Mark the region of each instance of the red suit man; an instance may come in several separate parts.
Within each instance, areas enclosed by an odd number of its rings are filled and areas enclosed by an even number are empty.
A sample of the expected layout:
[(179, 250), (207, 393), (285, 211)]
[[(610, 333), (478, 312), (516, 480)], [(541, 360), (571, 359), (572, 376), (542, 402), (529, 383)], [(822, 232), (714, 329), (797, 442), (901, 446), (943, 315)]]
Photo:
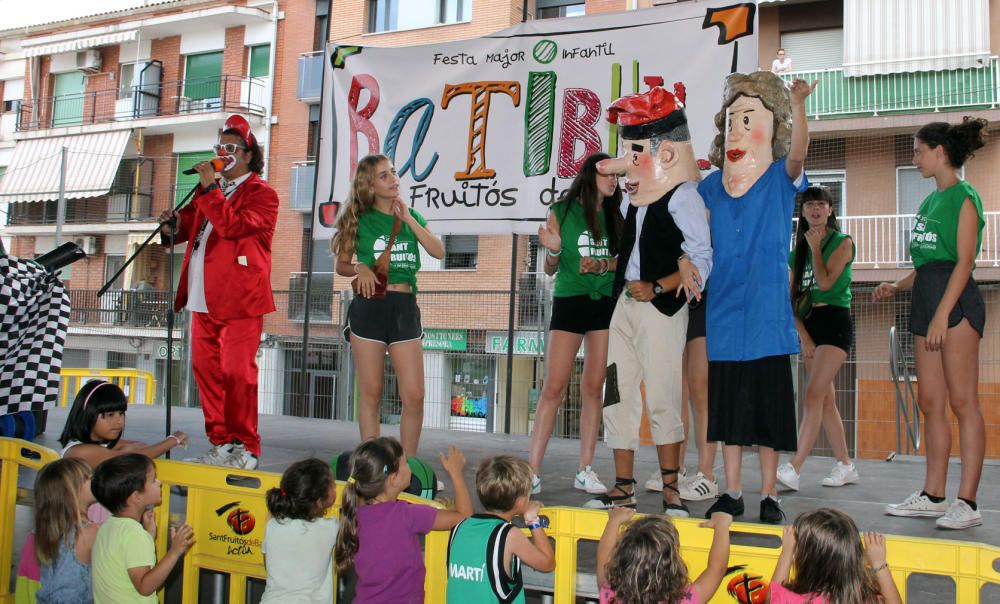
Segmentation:
[[(162, 222), (177, 217), (175, 242), (189, 242), (184, 258), (174, 310), (185, 308), (191, 311), (192, 365), (206, 422), (206, 433), (212, 446), (208, 453), (195, 461), (247, 469), (256, 469), (260, 452), (257, 411), (258, 371), (255, 359), (262, 331), (263, 315), (275, 310), (270, 282), (271, 247), (279, 206), (277, 194), (259, 175), (263, 167), (263, 153), (246, 120), (236, 114), (227, 120), (216, 148), (217, 159), (194, 166), (201, 179), (194, 198), (180, 213), (167, 211), (160, 216)], [(170, 226), (164, 226), (164, 234), (170, 234)], [(216, 169), (222, 178), (216, 179)]]

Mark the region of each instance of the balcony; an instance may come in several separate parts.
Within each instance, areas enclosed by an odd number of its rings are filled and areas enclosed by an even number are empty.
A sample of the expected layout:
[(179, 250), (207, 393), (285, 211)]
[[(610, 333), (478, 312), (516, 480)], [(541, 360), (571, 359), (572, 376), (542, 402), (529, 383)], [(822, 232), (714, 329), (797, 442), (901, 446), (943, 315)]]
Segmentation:
[(96, 326), (104, 325), (149, 328), (166, 328), (166, 314), (170, 304), (170, 292), (160, 290), (110, 290), (100, 297), (95, 290), (80, 290), (70, 289), (68, 292), (71, 306), (70, 323), (75, 326), (87, 325)]
[(297, 98), (301, 101), (308, 103), (318, 103), (322, 95), (322, 87), (324, 52), (318, 51), (309, 53), (304, 53), (299, 56), (297, 87)]
[(781, 75), (787, 82), (797, 77), (810, 82), (818, 80), (819, 86), (806, 102), (807, 115), (811, 118), (822, 119), (875, 116), (889, 114), (920, 113), (973, 108), (996, 107), (1000, 96), (1000, 68), (997, 56), (992, 56), (988, 66), (971, 69), (929, 72), (909, 72), (845, 78), (843, 69), (835, 69), (795, 72)]
[(268, 82), (260, 78), (224, 75), (220, 77), (192, 80), (169, 81), (134, 89), (131, 97), (119, 98), (119, 90), (115, 88), (73, 95), (42, 97), (36, 100), (27, 99), (21, 102), (16, 125), (17, 132), (23, 132), (74, 126), (98, 124), (149, 118), (178, 116), (209, 112), (240, 113), (263, 116), (266, 112)]
[(290, 205), (293, 210), (308, 212), (312, 211), (313, 204), (315, 177), (315, 161), (293, 162), (291, 177)]
[[(94, 224), (121, 223), (152, 219), (152, 200), (150, 194), (114, 193), (109, 195), (93, 198), (67, 199), (65, 224)], [(57, 200), (13, 203), (8, 206), (7, 226), (23, 226), (56, 225)]]

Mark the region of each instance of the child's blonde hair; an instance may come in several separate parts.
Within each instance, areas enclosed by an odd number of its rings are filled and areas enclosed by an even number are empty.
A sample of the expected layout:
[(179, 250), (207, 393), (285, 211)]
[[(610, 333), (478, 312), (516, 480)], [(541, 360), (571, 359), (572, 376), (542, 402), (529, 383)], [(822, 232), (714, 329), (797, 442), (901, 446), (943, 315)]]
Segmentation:
[(387, 478), (398, 471), (403, 457), (403, 449), (398, 440), (387, 437), (381, 437), (361, 443), (350, 456), (350, 476), (343, 490), (343, 500), (341, 506), (341, 523), (335, 550), (335, 558), (338, 572), (343, 573), (353, 567), (353, 560), (359, 548), (357, 525), (357, 510), (360, 505), (370, 504), (380, 495), (385, 492)]
[(387, 156), (380, 154), (372, 154), (364, 157), (358, 162), (352, 182), (348, 199), (343, 203), (335, 220), (335, 226), (336, 232), (331, 241), (331, 249), (334, 255), (338, 256), (342, 251), (353, 251), (356, 245), (359, 216), (373, 207), (375, 200), (373, 180), (374, 181), (378, 164), (383, 161), (390, 161)]
[(34, 489), (34, 525), (36, 557), (40, 565), (52, 565), (58, 556), (60, 542), (65, 542), (67, 546), (72, 546), (71, 535), (82, 527), (79, 493), (84, 484), (91, 478), (92, 472), (89, 466), (81, 460), (74, 458), (65, 458), (49, 463), (40, 470), (36, 477)]
[(615, 594), (615, 604), (657, 604), (661, 602), (680, 602), (689, 589), (688, 570), (680, 555), (679, 535), (672, 522), (663, 516), (651, 515), (642, 517), (628, 525), (616, 546), (607, 565), (607, 582)]
[(509, 455), (497, 455), (481, 461), (476, 476), (476, 490), (480, 501), (487, 510), (498, 512), (507, 512), (513, 509), (518, 498), (525, 496), (530, 496), (533, 470), (525, 460)]
[(794, 578), (785, 583), (786, 587), (799, 594), (820, 594), (830, 601), (840, 604), (864, 604), (877, 601), (880, 594), (874, 575), (867, 572), (861, 538), (857, 527), (851, 518), (842, 512), (831, 508), (823, 508), (798, 515), (793, 524), (795, 535), (795, 550), (793, 558)]

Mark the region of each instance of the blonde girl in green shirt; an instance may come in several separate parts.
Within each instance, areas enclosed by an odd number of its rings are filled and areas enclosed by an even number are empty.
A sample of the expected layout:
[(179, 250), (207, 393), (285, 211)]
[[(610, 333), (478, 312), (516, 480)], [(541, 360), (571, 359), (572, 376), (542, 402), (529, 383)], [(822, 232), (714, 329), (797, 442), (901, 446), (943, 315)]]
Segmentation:
[[(348, 198), (342, 206), (336, 220), (336, 233), (331, 242), (331, 248), (336, 257), (336, 271), (338, 275), (358, 279), (358, 293), (350, 307), (344, 333), (349, 337), (353, 360), (357, 369), (360, 399), (358, 417), (362, 442), (380, 436), (380, 411), (384, 374), (384, 359), (387, 350), (397, 377), (402, 409), (400, 425), (400, 440), (406, 455), (416, 455), (422, 426), (424, 397), (423, 332), (416, 300), (416, 275), (420, 267), (418, 244), (436, 259), (444, 258), (443, 242), (427, 228), (425, 219), (413, 209), (408, 208), (399, 193), (399, 179), (389, 158), (383, 155), (368, 155), (358, 162)], [(388, 243), (396, 218), (402, 224), (392, 247), (386, 292), (383, 297), (375, 296), (377, 279), (373, 266)]]
[[(984, 223), (981, 200), (974, 188), (960, 178), (960, 168), (985, 142), (983, 133), (988, 121), (968, 118), (954, 126), (939, 121), (924, 126), (915, 134), (913, 163), (924, 178), (935, 178), (936, 190), (920, 205), (909, 247), (915, 270), (893, 283), (881, 283), (874, 292), (875, 301), (891, 298), (898, 290), (913, 289), (910, 326), (915, 338), (916, 373), (919, 383), (918, 404), (925, 419), (926, 473), (924, 487), (899, 504), (886, 505), (886, 514), (909, 517), (935, 517), (939, 528), (962, 529), (983, 524), (976, 500), (985, 453), (985, 427), (977, 392), (980, 342), (985, 324), (985, 303), (971, 274), (979, 251)], [(949, 505), (946, 499), (947, 470), (951, 448), (951, 429), (946, 407), (947, 403), (958, 420), (960, 445), (961, 479), (957, 498)]]

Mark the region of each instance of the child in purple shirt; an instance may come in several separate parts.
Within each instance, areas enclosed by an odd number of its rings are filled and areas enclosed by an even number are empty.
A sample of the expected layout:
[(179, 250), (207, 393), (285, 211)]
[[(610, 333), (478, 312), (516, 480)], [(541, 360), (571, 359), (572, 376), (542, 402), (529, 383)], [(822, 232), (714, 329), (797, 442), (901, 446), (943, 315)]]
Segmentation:
[(466, 459), (460, 450), (451, 446), (448, 455), (440, 454), (441, 462), (455, 486), (456, 511), (442, 510), (397, 500), (410, 483), (411, 472), (400, 443), (393, 438), (382, 437), (362, 443), (353, 453), (350, 460), (351, 473), (344, 491), (340, 530), (335, 551), (338, 572), (343, 573), (353, 567), (357, 575), (354, 603), (422, 604), (424, 600), (424, 582), (425, 572), (419, 536), (434, 530), (449, 530), (472, 513), (471, 498), (462, 474)]

